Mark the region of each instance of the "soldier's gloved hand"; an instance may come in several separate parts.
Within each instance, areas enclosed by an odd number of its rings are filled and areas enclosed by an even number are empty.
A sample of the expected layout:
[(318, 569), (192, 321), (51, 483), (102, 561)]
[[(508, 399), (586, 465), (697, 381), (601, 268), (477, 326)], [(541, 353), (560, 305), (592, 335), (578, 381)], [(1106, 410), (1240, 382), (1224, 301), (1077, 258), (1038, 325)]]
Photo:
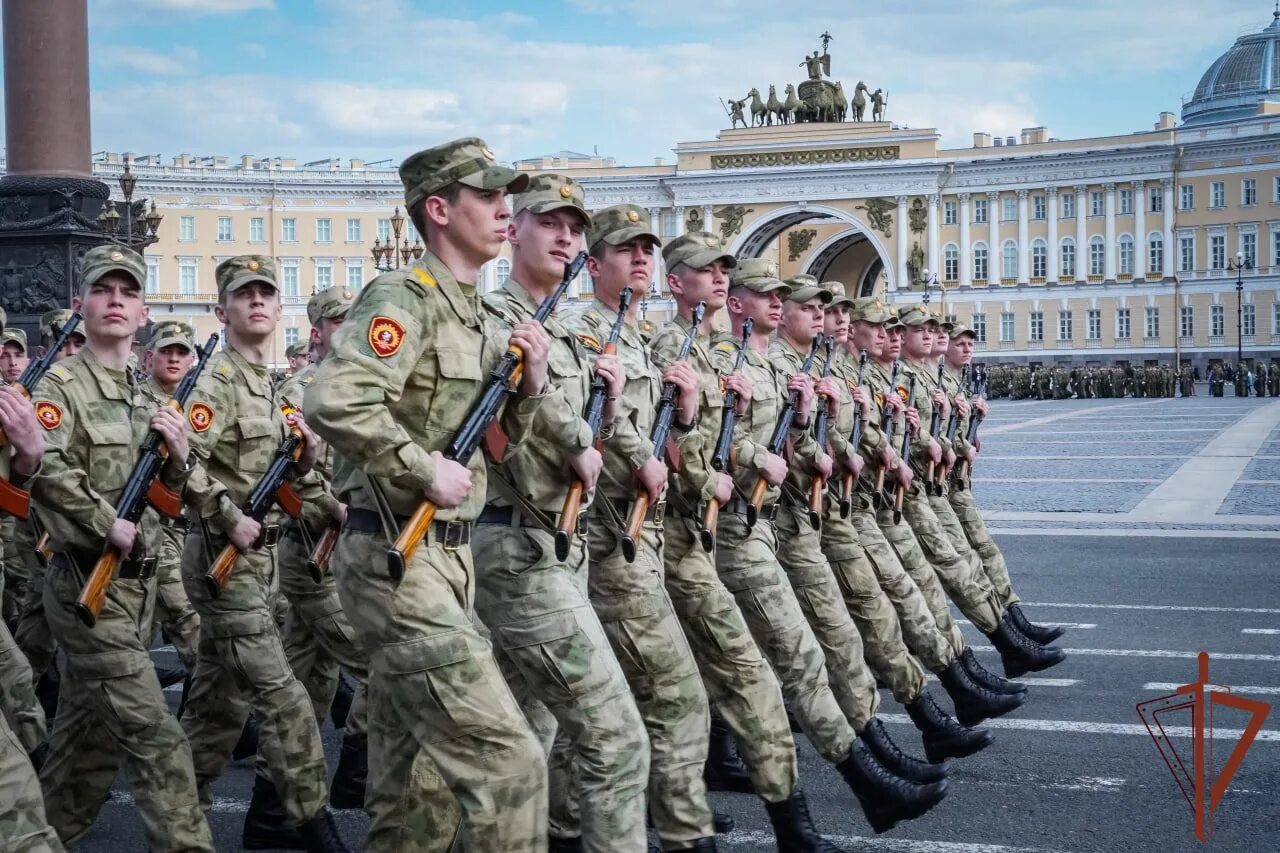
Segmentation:
[(185, 468), (189, 454), (189, 445), (187, 433), (186, 418), (181, 414), (169, 408), (161, 408), (153, 416), (149, 425), (158, 432), (163, 439), (168, 450), (168, 462), (179, 470)]
[(818, 380), (815, 388), (818, 393), (825, 396), (827, 402), (828, 416), (836, 417), (840, 403), (844, 400), (844, 388), (843, 383), (830, 376)]
[(569, 464), (572, 470), (583, 483), (585, 489), (589, 491), (594, 488), (603, 466), (603, 455), (592, 446), (585, 450), (575, 455), (570, 457)]
[(734, 390), (738, 396), (735, 408), (738, 416), (744, 416), (748, 411), (752, 398), (752, 385), (740, 371), (733, 371), (725, 377), (725, 388)]
[(843, 464), (844, 468), (853, 476), (855, 480), (860, 477), (861, 473), (865, 466), (865, 461), (861, 455), (854, 453), (844, 459)]
[(11, 468), (14, 475), (25, 478), (35, 473), (38, 468), (46, 446), (44, 434), (37, 421), (32, 403), (12, 386), (0, 386), (0, 424), (14, 453)]
[(961, 418), (967, 417), (970, 411), (970, 404), (963, 393), (957, 393), (954, 400), (958, 416)]
[(248, 552), (253, 550), (262, 532), (262, 527), (259, 522), (248, 516), (242, 516), (232, 528), (227, 531), (227, 537), (240, 552)]
[(523, 354), (523, 369), (519, 389), (520, 394), (527, 396), (536, 396), (541, 394), (546, 380), (549, 345), (549, 335), (540, 323), (527, 321), (514, 324), (509, 342), (519, 347)]
[(911, 426), (914, 432), (918, 435), (920, 426), (920, 418), (918, 410), (914, 407), (906, 408), (906, 419)]
[(135, 523), (118, 517), (109, 529), (106, 539), (108, 544), (126, 557), (131, 554), (137, 535), (137, 527)]
[(656, 454), (648, 459), (636, 472), (635, 476), (638, 484), (645, 490), (651, 503), (656, 503), (661, 500), (667, 486), (668, 478), (668, 469), (660, 456)]
[(715, 500), (722, 505), (726, 504), (731, 500), (733, 493), (733, 479), (727, 474), (719, 472), (716, 489), (714, 495)]
[(832, 473), (834, 461), (830, 455), (824, 452), (819, 455), (814, 464), (815, 471), (824, 479), (829, 478)]
[(662, 381), (671, 383), (677, 387), (677, 406), (679, 423), (692, 424), (696, 422), (698, 411), (700, 380), (696, 371), (685, 361), (678, 361), (669, 365), (662, 373)]
[(812, 408), (815, 393), (813, 380), (810, 376), (799, 374), (793, 374), (788, 381), (788, 390), (798, 392), (797, 406), (796, 410), (797, 416), (796, 420), (802, 423), (806, 421)]
[(942, 449), (936, 440), (930, 438), (928, 442), (928, 457), (936, 464), (942, 460)]
[(430, 454), (435, 468), (435, 474), (431, 484), (424, 490), (425, 496), (433, 503), (442, 508), (453, 508), (458, 506), (466, 499), (472, 487), (472, 472), (465, 466), (455, 461), (447, 459), (438, 451), (434, 451)]
[(768, 484), (773, 486), (780, 485), (785, 478), (788, 470), (787, 462), (780, 456), (771, 453), (768, 454), (764, 465), (762, 469), (761, 474)]

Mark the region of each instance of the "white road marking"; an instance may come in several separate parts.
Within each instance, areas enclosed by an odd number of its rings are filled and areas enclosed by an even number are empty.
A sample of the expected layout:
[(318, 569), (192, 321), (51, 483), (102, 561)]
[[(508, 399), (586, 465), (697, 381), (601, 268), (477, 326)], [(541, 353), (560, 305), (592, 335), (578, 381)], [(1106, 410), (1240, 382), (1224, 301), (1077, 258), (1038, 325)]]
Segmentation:
[(1026, 427), (1041, 426), (1067, 419), (1078, 418), (1091, 413), (1102, 412), (1113, 412), (1120, 409), (1151, 406), (1150, 402), (1138, 402), (1089, 407), (1030, 419), (1011, 424), (992, 427), (983, 432), (984, 439), (989, 436), (1005, 433)]
[[(1150, 737), (1146, 725), (1085, 721), (1053, 720), (1014, 718), (1006, 718), (982, 721), (982, 727), (1016, 730), (1089, 734), (1106, 734)], [(1237, 741), (1244, 731), (1240, 729), (1228, 729), (1214, 727), (1213, 739)], [(1164, 731), (1169, 737), (1190, 738), (1195, 735), (1191, 726), (1165, 726)], [(1280, 742), (1280, 730), (1264, 729), (1259, 731), (1256, 740), (1260, 742)], [(886, 722), (912, 724), (909, 716), (905, 714), (878, 713), (878, 717)]]
[[(246, 814), (250, 805), (247, 800), (214, 796), (210, 811), (217, 813), (230, 814)], [(112, 789), (107, 803), (135, 807), (135, 802), (131, 792), (126, 790)]]
[[(1072, 521), (1082, 525), (1091, 523), (1112, 524), (1119, 522), (1145, 521), (1158, 522), (1148, 519), (1136, 519), (1125, 513), (1109, 512), (1057, 512), (1014, 510), (1006, 511), (982, 511), (983, 518), (988, 521), (999, 520), (1032, 522), (1055, 521)], [(1201, 526), (1211, 525), (1246, 525), (1250, 527), (1280, 527), (1280, 515), (1260, 515), (1230, 514), (1210, 515), (1206, 512), (1202, 512), (1199, 517), (1178, 523)]]
[(1280, 480), (1252, 480), (1242, 479), (1236, 481), (1236, 485), (1252, 485), (1275, 486), (1280, 485)]
[[(1280, 539), (1280, 527), (1269, 530), (1235, 530), (1216, 528), (1177, 529), (1149, 528), (1000, 528), (990, 524), (988, 531), (993, 535), (1116, 537), (1185, 538), (1270, 539)], [(1071, 513), (1062, 513), (1069, 517)]]
[[(1243, 685), (1229, 685), (1232, 693), (1267, 695), (1280, 695), (1280, 687), (1270, 687)], [(1185, 685), (1166, 682), (1149, 682), (1143, 685), (1143, 690), (1164, 691), (1174, 691)]]
[(972, 482), (979, 483), (1055, 483), (1066, 484), (1070, 483), (1083, 484), (1158, 484), (1164, 481), (1159, 478), (1046, 478), (1018, 477), (1003, 478), (999, 477), (975, 477)]
[(1079, 603), (1043, 602), (1023, 603), (1027, 607), (1094, 609), (1137, 610), (1225, 613), (1280, 614), (1280, 609), (1202, 606), (1156, 605), (1134, 604), (1101, 604)]
[[(1200, 652), (1170, 650), (1148, 649), (1110, 649), (1096, 648), (1092, 649), (1072, 648), (1064, 648), (1063, 651), (1068, 655), (1097, 656), (1142, 657), (1184, 659), (1198, 659)], [(1280, 655), (1210, 652), (1210, 658), (1218, 660), (1246, 661), (1255, 662), (1280, 662)], [(978, 651), (997, 651), (991, 646), (972, 645), (968, 647)]]
[[(1049, 849), (1017, 847), (995, 844), (853, 836), (823, 835), (836, 846), (863, 851), (888, 851), (892, 853), (1053, 853)], [(772, 850), (777, 841), (771, 832), (759, 830), (736, 830), (728, 834), (716, 837), (717, 846), (724, 849), (752, 846), (760, 846)]]
[[(1096, 623), (1057, 622), (1056, 622), (1036, 620), (1038, 624), (1048, 627), (1060, 627), (1068, 629), (1083, 629), (1081, 630), (1093, 629), (1097, 627)], [(967, 625), (973, 625), (969, 620), (956, 619), (956, 624)]]
[(1248, 628), (1244, 628), (1241, 633), (1248, 635), (1280, 635), (1280, 629)]
[[(1173, 427), (1171, 428), (1156, 428), (1148, 426), (1144, 426), (1141, 431), (1144, 435), (1152, 433), (1197, 432), (1219, 432), (1222, 427), (1202, 428)], [(1053, 435), (1098, 435), (1098, 429), (1092, 430), (1058, 430), (1054, 431)]]

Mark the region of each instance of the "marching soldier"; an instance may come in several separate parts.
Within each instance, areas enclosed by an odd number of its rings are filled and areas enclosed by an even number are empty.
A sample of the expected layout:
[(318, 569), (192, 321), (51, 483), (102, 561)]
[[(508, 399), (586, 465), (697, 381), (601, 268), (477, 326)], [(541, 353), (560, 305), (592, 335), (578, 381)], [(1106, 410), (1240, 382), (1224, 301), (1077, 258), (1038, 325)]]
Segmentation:
[(308, 367), (310, 363), (310, 341), (300, 341), (286, 348), (286, 358), (288, 362), (291, 376), (296, 376)]

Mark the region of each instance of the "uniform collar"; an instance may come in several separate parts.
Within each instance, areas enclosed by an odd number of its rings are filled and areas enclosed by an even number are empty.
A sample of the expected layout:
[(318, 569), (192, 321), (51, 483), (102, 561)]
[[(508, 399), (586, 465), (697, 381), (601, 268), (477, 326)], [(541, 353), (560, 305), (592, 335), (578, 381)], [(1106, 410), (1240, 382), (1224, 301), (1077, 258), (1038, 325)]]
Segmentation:
[(132, 368), (132, 364), (126, 364), (123, 372), (129, 392), (124, 391), (119, 382), (112, 374), (97, 358), (93, 351), (86, 346), (81, 349), (78, 354), (97, 384), (102, 395), (108, 399), (121, 400), (127, 400), (132, 396), (131, 392), (137, 390), (137, 383)]
[(225, 350), (231, 363), (238, 369), (243, 376), (246, 384), (251, 391), (258, 396), (269, 397), (270, 393), (267, 377), (259, 373), (231, 344), (227, 343)]
[(428, 249), (421, 258), (413, 262), (407, 270), (410, 275), (427, 287), (435, 287), (443, 294), (453, 310), (467, 325), (478, 326), (477, 296), (474, 284), (465, 285), (459, 282), (445, 264)]

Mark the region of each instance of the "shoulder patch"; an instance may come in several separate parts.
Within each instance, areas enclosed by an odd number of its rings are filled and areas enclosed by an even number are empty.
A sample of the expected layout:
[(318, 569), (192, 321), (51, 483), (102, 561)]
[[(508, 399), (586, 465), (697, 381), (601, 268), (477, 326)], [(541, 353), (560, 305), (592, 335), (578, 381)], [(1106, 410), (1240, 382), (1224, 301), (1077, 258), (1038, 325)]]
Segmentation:
[(74, 379), (74, 374), (63, 366), (54, 364), (46, 374), (46, 377), (53, 379), (60, 384), (68, 382)]
[(50, 431), (60, 426), (62, 419), (62, 411), (58, 406), (51, 402), (42, 400), (37, 402), (34, 407), (37, 420), (46, 431)]
[(599, 340), (588, 334), (578, 332), (577, 337), (581, 344), (588, 349), (594, 352), (601, 353), (603, 348)]
[(400, 323), (389, 317), (381, 315), (372, 318), (368, 332), (368, 342), (375, 355), (381, 358), (387, 358), (395, 354), (402, 346), (405, 334), (405, 329)]
[(896, 388), (898, 394), (904, 403), (909, 401), (909, 388), (905, 385), (899, 384)]
[(214, 416), (214, 411), (212, 407), (206, 403), (202, 402), (196, 402), (189, 408), (188, 417), (189, 422), (193, 430), (197, 433), (202, 433), (208, 430), (212, 424)]
[(846, 380), (847, 385), (851, 391), (857, 389), (858, 385), (855, 379), (851, 378)]

